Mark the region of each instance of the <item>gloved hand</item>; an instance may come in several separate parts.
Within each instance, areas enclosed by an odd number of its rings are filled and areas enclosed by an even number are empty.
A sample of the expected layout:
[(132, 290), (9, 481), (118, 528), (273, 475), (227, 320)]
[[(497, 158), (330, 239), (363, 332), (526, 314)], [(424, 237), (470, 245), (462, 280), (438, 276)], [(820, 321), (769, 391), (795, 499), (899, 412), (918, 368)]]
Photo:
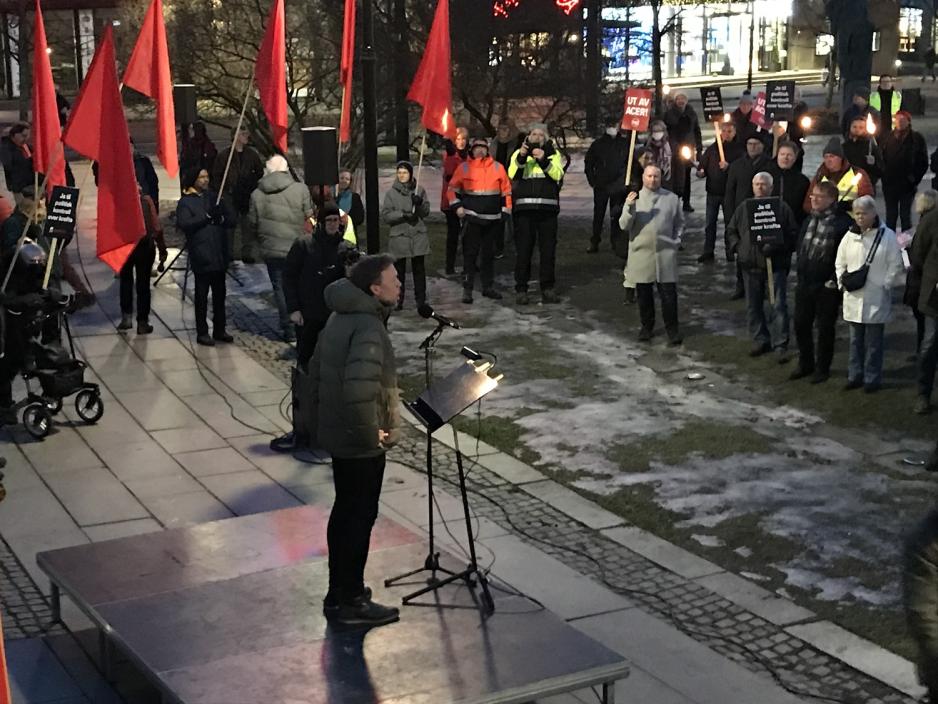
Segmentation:
[(776, 250), (774, 246), (770, 244), (763, 244), (762, 247), (762, 252), (765, 257), (768, 258), (772, 257), (776, 252)]
[(454, 142), (447, 138), (444, 142), (444, 147), (445, 151), (448, 156), (452, 156), (456, 154), (456, 148)]
[(211, 211), (210, 216), (210, 220), (213, 225), (220, 226), (224, 224), (224, 215), (222, 210), (220, 207), (216, 207)]
[(423, 204), (424, 200), (422, 196), (416, 192), (411, 195), (411, 201), (415, 208), (419, 208)]
[(413, 227), (419, 223), (420, 219), (419, 214), (413, 213), (407, 218), (407, 222)]

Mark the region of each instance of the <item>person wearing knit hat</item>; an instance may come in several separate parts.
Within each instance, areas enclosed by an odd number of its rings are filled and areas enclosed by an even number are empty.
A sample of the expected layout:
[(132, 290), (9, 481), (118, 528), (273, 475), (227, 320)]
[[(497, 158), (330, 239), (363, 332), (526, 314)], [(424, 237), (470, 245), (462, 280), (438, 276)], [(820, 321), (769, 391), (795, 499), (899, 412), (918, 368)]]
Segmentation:
[(424, 220), (429, 214), (429, 205), (424, 188), (415, 182), (413, 165), (408, 161), (399, 161), (396, 168), (396, 180), (384, 196), (381, 212), (382, 218), (390, 227), (388, 251), (395, 259), (395, 265), (401, 285), (397, 309), (402, 310), (405, 295), (407, 264), (410, 259), (414, 288), (414, 296), (417, 307), (427, 303), (425, 257), (430, 253), (429, 238)]
[(923, 136), (911, 128), (912, 118), (909, 112), (901, 110), (895, 114), (895, 128), (881, 140), (884, 165), (883, 184), (883, 193), (886, 205), (885, 221), (888, 228), (895, 230), (900, 221), (904, 230), (912, 227), (911, 215), (912, 205), (918, 186), (928, 169), (929, 163), (926, 143)]
[(845, 157), (843, 146), (840, 137), (832, 137), (828, 142), (823, 151), (823, 162), (811, 183), (802, 206), (804, 213), (811, 213), (813, 209), (810, 198), (817, 184), (823, 182), (832, 182), (838, 189), (840, 195), (837, 207), (841, 212), (850, 213), (852, 208), (853, 201), (860, 196), (874, 196), (874, 188), (867, 173), (861, 168), (851, 165)]

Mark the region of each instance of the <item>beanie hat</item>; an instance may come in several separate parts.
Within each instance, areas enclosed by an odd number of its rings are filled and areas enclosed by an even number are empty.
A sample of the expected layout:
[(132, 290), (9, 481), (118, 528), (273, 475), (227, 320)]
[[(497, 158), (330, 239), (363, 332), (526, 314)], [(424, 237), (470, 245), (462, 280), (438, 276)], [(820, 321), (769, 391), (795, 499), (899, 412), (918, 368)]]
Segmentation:
[(834, 155), (843, 159), (845, 156), (840, 138), (836, 137), (832, 137), (827, 144), (823, 153), (825, 155)]
[(341, 211), (335, 201), (330, 200), (323, 204), (320, 210), (318, 219), (324, 222), (326, 218), (332, 216), (341, 216)]
[(489, 146), (488, 140), (484, 137), (473, 137), (470, 143), (470, 149), (471, 149), (477, 146), (484, 146), (487, 150)]
[(530, 132), (534, 131), (534, 130), (538, 129), (542, 131), (546, 134), (548, 134), (548, 129), (546, 124), (541, 122), (530, 123), (528, 130)]
[(405, 160), (401, 160), (396, 164), (396, 169), (400, 169), (403, 168), (407, 170), (410, 174), (411, 178), (413, 178), (414, 169), (413, 164), (409, 161)]

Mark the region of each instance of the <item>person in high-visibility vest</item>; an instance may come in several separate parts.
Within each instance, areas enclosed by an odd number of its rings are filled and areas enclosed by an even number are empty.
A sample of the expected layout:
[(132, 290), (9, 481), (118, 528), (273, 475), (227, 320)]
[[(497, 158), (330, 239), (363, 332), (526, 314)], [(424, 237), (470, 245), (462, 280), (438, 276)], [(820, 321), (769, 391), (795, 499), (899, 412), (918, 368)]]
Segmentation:
[(825, 148), (823, 156), (824, 160), (816, 175), (812, 180), (803, 206), (804, 212), (811, 213), (812, 207), (810, 200), (810, 196), (815, 185), (820, 182), (830, 181), (837, 187), (840, 195), (837, 207), (843, 212), (847, 213), (851, 211), (853, 201), (860, 196), (874, 196), (874, 189), (868, 175), (863, 169), (851, 165), (846, 159), (840, 138), (832, 137)]
[(880, 114), (880, 121), (881, 137), (884, 137), (892, 132), (894, 116), (902, 109), (902, 92), (894, 87), (894, 78), (887, 73), (880, 76), (878, 88), (870, 94), (869, 105)]

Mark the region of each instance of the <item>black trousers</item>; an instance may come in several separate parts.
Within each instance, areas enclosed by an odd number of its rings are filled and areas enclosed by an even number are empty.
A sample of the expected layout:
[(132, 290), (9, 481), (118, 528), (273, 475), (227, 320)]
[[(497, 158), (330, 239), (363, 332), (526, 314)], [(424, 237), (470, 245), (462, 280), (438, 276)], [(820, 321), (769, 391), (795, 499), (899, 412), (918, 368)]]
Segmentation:
[(209, 289), (211, 289), (213, 308), (213, 333), (219, 334), (226, 330), (226, 315), (225, 304), (226, 290), (225, 271), (217, 272), (195, 273), (195, 313), (197, 334), (201, 336), (208, 334), (207, 313)]
[(335, 499), (328, 523), (327, 533), (329, 572), (329, 593), (340, 603), (347, 603), (364, 593), (364, 571), (368, 554), (372, 529), (378, 514), (380, 494), (385, 466), (385, 454), (371, 458), (347, 459), (333, 457), (333, 476), (335, 491)]
[(654, 287), (657, 286), (661, 303), (662, 315), (667, 331), (678, 331), (678, 317), (677, 288), (676, 283), (648, 283), (646, 284), (636, 284), (636, 293), (641, 325), (643, 329), (653, 330), (655, 325)]
[(886, 208), (886, 226), (897, 232), (897, 224), (901, 222), (902, 228), (907, 229), (912, 228), (912, 220), (911, 215), (912, 207), (916, 193), (914, 190), (910, 192), (896, 193), (888, 191), (884, 188), (884, 197)]
[(447, 210), (445, 213), (447, 229), (446, 242), (446, 273), (451, 274), (455, 272), (456, 261), (462, 224), (453, 210)]
[(150, 275), (156, 252), (156, 247), (152, 237), (144, 237), (136, 246), (120, 272), (120, 305), (122, 314), (129, 315), (134, 312), (134, 292), (136, 288), (136, 319), (140, 322), (147, 322), (149, 317), (151, 305)]
[(606, 210), (608, 205), (610, 220), (610, 242), (614, 249), (622, 232), (619, 227), (619, 221), (625, 201), (625, 193), (616, 193), (610, 194), (601, 189), (593, 189), (593, 217), (591, 243), (598, 246), (602, 238), (603, 223), (605, 218)]
[[(802, 371), (829, 374), (833, 357), (838, 313), (842, 300), (842, 295), (838, 290), (822, 286), (810, 286), (799, 281), (796, 297), (794, 316), (794, 329), (799, 351), (799, 366)], [(814, 328), (817, 327), (817, 342), (815, 351)]]
[[(427, 284), (426, 279), (425, 256), (410, 257), (412, 265), (412, 275), (414, 287), (414, 295), (418, 306), (426, 302), (426, 297)], [(399, 302), (403, 303), (405, 297), (407, 264), (408, 258), (403, 258), (396, 260), (395, 265), (401, 286)]]
[(483, 224), (467, 222), (463, 236), (463, 269), (464, 289), (473, 290), (477, 271), (481, 274), (482, 291), (486, 291), (494, 287), (494, 266), (495, 240), (498, 228), (502, 227), (500, 219)]
[(531, 276), (532, 260), (535, 244), (539, 252), (539, 278), (541, 291), (552, 290), (555, 284), (556, 255), (558, 228), (558, 214), (553, 212), (521, 211), (514, 214), (516, 247), (515, 284), (517, 292), (526, 292)]
[(691, 189), (692, 180), (691, 175), (692, 169), (689, 167), (685, 168), (684, 183), (682, 196), (683, 207), (690, 207)]
[(325, 321), (309, 321), (304, 318), (304, 325), (296, 327), (297, 347), (297, 366), (305, 371), (312, 356), (315, 350), (319, 335), (325, 326)]

